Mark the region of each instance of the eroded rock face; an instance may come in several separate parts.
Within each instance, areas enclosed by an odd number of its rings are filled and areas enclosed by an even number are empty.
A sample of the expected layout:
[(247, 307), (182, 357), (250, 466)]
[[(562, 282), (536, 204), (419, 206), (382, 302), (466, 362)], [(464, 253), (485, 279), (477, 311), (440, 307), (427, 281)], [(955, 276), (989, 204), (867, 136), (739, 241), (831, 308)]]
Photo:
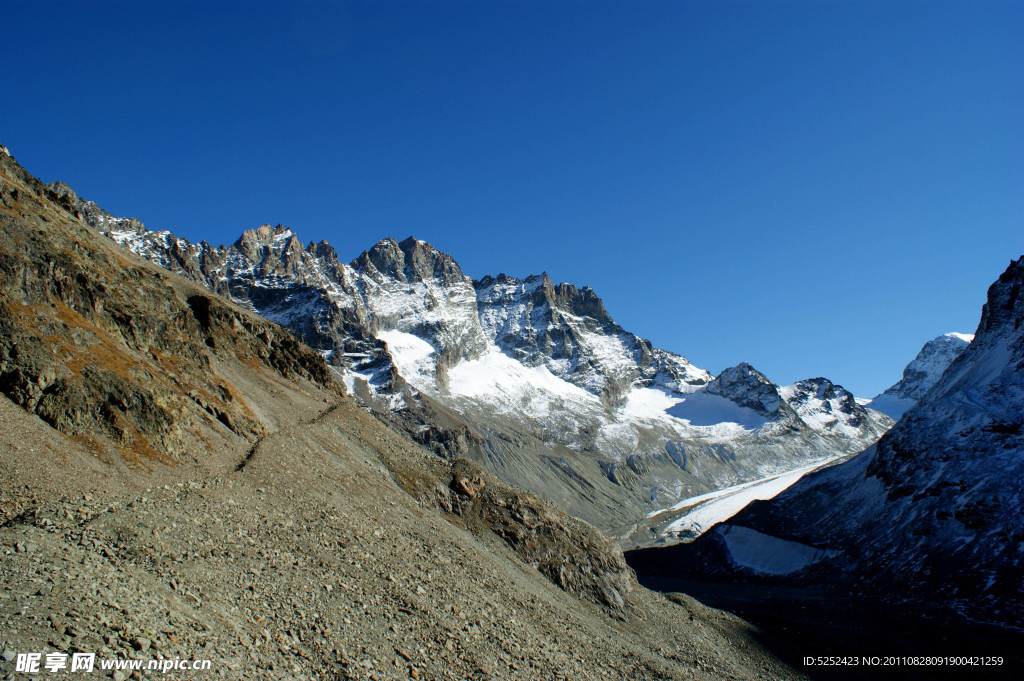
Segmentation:
[(689, 363), (685, 358), (653, 347), (650, 342), (626, 331), (611, 319), (601, 300), (591, 288), (565, 283), (556, 286), (546, 273), (521, 280), (502, 274), (496, 278), (488, 276), (475, 282), (480, 320), (486, 334), (502, 350), (527, 366), (543, 366), (560, 378), (600, 396), (608, 405), (618, 404), (633, 387), (659, 385), (674, 388), (694, 389), (711, 381), (711, 375)]
[(455, 459), (450, 464), (450, 482), (445, 488), (431, 478), (417, 477), (400, 470), (396, 471), (396, 479), (410, 494), (456, 517), (471, 530), (496, 534), (527, 564), (532, 566), (565, 591), (617, 610), (624, 608), (629, 595), (635, 587), (635, 581), (620, 549), (591, 527), (529, 493), (509, 487), (468, 459)]

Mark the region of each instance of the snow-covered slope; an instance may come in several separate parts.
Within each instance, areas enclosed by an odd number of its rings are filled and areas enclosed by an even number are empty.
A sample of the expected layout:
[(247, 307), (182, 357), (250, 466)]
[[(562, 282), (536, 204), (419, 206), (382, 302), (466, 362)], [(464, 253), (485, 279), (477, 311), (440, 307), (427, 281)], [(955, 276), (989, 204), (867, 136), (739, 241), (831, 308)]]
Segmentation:
[(779, 389), (780, 395), (796, 412), (804, 423), (821, 434), (845, 438), (864, 439), (866, 429), (871, 428), (873, 424), (878, 422), (892, 424), (883, 417), (864, 408), (871, 405), (861, 405), (849, 391), (825, 378), (819, 377), (804, 380)]
[(652, 539), (636, 526), (650, 511), (672, 506), (682, 499), (828, 461), (859, 450), (877, 439), (889, 425), (888, 419), (860, 414), (861, 423), (826, 428), (820, 418), (807, 424), (771, 381), (744, 363), (715, 377), (676, 354), (660, 349), (616, 324), (593, 289), (554, 283), (545, 274), (519, 279), (503, 275), (471, 281), (452, 257), (415, 238), (383, 240), (346, 264), (326, 242), (303, 244), (289, 228), (265, 225), (246, 232), (230, 247), (189, 242), (164, 231), (148, 231), (137, 221), (113, 218), (90, 203), (86, 218), (104, 233), (141, 256), (191, 278), (274, 321), (289, 326), (328, 358), (355, 396), (441, 455), (472, 457), (510, 483), (534, 491), (610, 533)]
[[(973, 618), (1018, 625), (1024, 612), (1024, 490), (1020, 482), (1024, 475), (1024, 260), (1021, 256), (991, 285), (975, 338), (893, 428), (872, 447), (852, 459), (808, 475), (771, 501), (755, 502), (690, 545), (648, 550), (637, 560), (648, 573), (682, 571), (692, 577), (696, 570), (741, 573), (744, 580), (787, 575), (798, 584), (842, 584), (868, 595), (915, 599), (952, 608)], [(745, 552), (758, 543), (773, 551), (783, 546), (795, 557), (817, 549), (812, 561), (792, 560), (790, 569), (763, 570), (736, 558), (730, 538), (739, 527), (758, 534), (743, 536)], [(778, 539), (792, 544), (771, 544)]]
[(806, 379), (790, 386), (777, 387), (750, 365), (742, 364), (724, 371), (705, 388), (689, 396), (668, 411), (677, 416), (697, 416), (696, 402), (706, 412), (700, 422), (713, 423), (712, 428), (724, 435), (723, 440), (736, 439), (745, 432), (756, 432), (763, 438), (772, 435), (783, 441), (796, 433), (812, 431), (817, 435), (817, 441), (832, 442), (832, 455), (823, 457), (809, 457), (801, 464), (794, 460), (773, 470), (764, 469), (762, 477), (683, 500), (666, 509), (651, 512), (632, 536), (638, 545), (645, 539), (656, 539), (658, 543), (692, 540), (716, 524), (727, 520), (752, 501), (772, 498), (793, 484), (804, 475), (852, 454), (843, 446), (851, 442), (871, 442), (894, 422), (883, 414), (864, 409), (847, 390), (823, 378)]
[(677, 392), (686, 392), (709, 382), (712, 377), (708, 372), (695, 367), (682, 357), (653, 347), (650, 342), (624, 330), (612, 320), (594, 291), (588, 287), (580, 289), (571, 284), (554, 285), (546, 273), (521, 280), (502, 274), (496, 278), (486, 277), (476, 283), (480, 321), (489, 338), (507, 355), (528, 366), (544, 365), (554, 374), (582, 387), (612, 403), (621, 402), (632, 387), (660, 386)]
[(804, 475), (826, 464), (813, 464), (808, 466), (762, 479), (744, 483), (683, 500), (663, 512), (653, 512), (649, 516), (653, 521), (668, 520), (659, 534), (663, 537), (681, 539), (696, 538), (708, 529), (731, 518), (753, 501), (773, 498), (794, 484)]
[(899, 419), (906, 411), (915, 405), (938, 380), (946, 369), (967, 347), (973, 339), (974, 335), (951, 332), (938, 337), (925, 344), (915, 358), (905, 368), (901, 380), (864, 405), (886, 414), (895, 419)]

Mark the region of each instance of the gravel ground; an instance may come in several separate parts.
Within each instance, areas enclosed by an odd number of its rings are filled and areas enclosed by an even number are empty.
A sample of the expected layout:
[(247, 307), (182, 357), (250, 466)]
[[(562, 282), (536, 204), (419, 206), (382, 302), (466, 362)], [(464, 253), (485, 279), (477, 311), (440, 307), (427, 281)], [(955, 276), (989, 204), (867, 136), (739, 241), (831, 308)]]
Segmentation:
[[(587, 602), (556, 587), (494, 535), (472, 533), (398, 488), (382, 459), (415, 467), (432, 456), (382, 427), (369, 415), (345, 400), (325, 417), (267, 435), (243, 469), (133, 491), (100, 489), (50, 498), (38, 491), (30, 509), (0, 529), (0, 550), (4, 551), (0, 595), (1, 645), (6, 652), (54, 651), (98, 653), (98, 657), (148, 660), (156, 658), (211, 659), (211, 671), (167, 673), (167, 678), (324, 679), (549, 679), (796, 678), (755, 643), (748, 624), (682, 597), (675, 602), (637, 587), (622, 611)], [(80, 471), (76, 478), (102, 482), (102, 476)], [(4, 426), (18, 415), (5, 408)]]

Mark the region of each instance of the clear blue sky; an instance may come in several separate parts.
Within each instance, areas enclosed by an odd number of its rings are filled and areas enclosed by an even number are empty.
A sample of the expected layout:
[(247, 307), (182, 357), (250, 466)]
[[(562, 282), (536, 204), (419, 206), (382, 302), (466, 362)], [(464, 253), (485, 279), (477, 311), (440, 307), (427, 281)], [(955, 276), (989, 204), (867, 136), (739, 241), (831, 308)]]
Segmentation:
[(5, 57), (0, 82), (0, 139), (30, 171), (45, 180), (61, 179), (115, 214), (130, 215), (193, 240), (233, 242), (242, 230), (265, 222), (291, 225), (304, 240), (328, 239), (347, 260), (385, 236), (422, 238), (453, 254), (470, 276), (548, 272), (555, 280), (593, 286), (621, 325), (715, 372), (745, 359), (781, 384), (822, 374), (867, 397), (890, 385), (923, 342), (944, 331), (974, 331), (987, 287), (1024, 246), (1024, 2), (660, 2), (170, 3), (0, 2)]

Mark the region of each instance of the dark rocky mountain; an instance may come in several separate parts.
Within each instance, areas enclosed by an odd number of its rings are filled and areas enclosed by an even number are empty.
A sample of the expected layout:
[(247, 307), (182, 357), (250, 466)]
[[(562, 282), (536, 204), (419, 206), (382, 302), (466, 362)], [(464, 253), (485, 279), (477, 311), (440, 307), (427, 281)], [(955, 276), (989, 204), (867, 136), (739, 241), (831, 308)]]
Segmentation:
[(710, 394), (725, 397), (739, 406), (750, 410), (783, 428), (795, 428), (799, 419), (791, 406), (784, 401), (777, 387), (762, 374), (747, 363), (742, 363), (736, 366), (725, 369), (707, 386), (706, 391)]
[(450, 256), (417, 239), (386, 239), (346, 264), (326, 242), (303, 245), (289, 228), (264, 226), (246, 232), (231, 246), (194, 245), (166, 231), (149, 231), (137, 221), (114, 217), (69, 193), (68, 198), (91, 225), (140, 256), (198, 282), (265, 317), (292, 329), (326, 357), (360, 401), (441, 455), (470, 457), (506, 482), (530, 490), (630, 544), (653, 540), (642, 518), (686, 498), (854, 453), (877, 439), (891, 423), (887, 416), (862, 410), (845, 428), (827, 431), (804, 422), (780, 395), (776, 386), (745, 364), (716, 379), (678, 355), (658, 348), (615, 323), (592, 288), (553, 283), (546, 274), (520, 280), (506, 275), (472, 281)]
[(864, 595), (939, 606), (973, 619), (1019, 626), (1024, 607), (1019, 586), (1024, 580), (1024, 493), (1019, 482), (1024, 472), (1024, 256), (1011, 264), (990, 288), (975, 337), (893, 429), (867, 450), (850, 460), (808, 475), (773, 500), (756, 502), (691, 544), (638, 552), (630, 559), (641, 573), (652, 577), (731, 579), (803, 585), (830, 585)]

